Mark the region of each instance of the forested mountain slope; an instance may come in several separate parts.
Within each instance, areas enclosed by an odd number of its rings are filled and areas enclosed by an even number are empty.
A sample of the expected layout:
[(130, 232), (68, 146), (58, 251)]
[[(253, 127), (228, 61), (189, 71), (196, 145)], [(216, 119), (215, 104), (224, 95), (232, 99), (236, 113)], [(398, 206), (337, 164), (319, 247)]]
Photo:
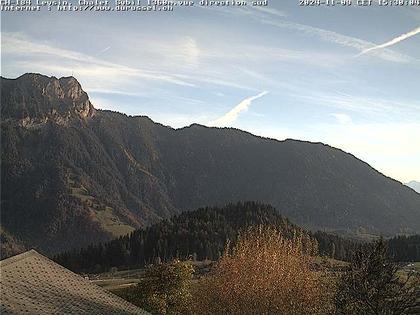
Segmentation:
[(182, 260), (190, 259), (199, 260), (218, 260), (229, 244), (234, 245), (240, 232), (244, 232), (250, 229), (271, 227), (276, 229), (286, 238), (298, 237), (307, 242), (316, 243), (319, 248), (319, 254), (343, 260), (349, 259), (354, 251), (362, 244), (322, 232), (311, 233), (295, 225), (281, 215), (271, 205), (253, 202), (239, 202), (221, 207), (207, 207), (184, 213), (161, 221), (145, 229), (137, 230), (130, 234), (108, 242), (86, 247), (80, 250), (75, 250), (63, 253), (55, 257), (56, 261), (62, 265), (76, 272), (94, 272), (107, 271), (110, 267), (129, 268), (141, 267), (159, 260), (163, 262), (178, 258)]
[(3, 231), (25, 245), (37, 248), (46, 253), (51, 253), (113, 238), (179, 213), (209, 205), (219, 205), (240, 200), (254, 200), (272, 204), (280, 213), (300, 225), (314, 229), (390, 234), (420, 232), (420, 194), (396, 181), (384, 176), (362, 161), (347, 153), (324, 144), (290, 140), (280, 141), (258, 137), (242, 131), (229, 128), (211, 128), (195, 125), (176, 130), (156, 123), (146, 117), (133, 117), (118, 113), (95, 109), (77, 81), (73, 77), (59, 79), (35, 74), (27, 74), (15, 79), (1, 79), (1, 209), (1, 222)]

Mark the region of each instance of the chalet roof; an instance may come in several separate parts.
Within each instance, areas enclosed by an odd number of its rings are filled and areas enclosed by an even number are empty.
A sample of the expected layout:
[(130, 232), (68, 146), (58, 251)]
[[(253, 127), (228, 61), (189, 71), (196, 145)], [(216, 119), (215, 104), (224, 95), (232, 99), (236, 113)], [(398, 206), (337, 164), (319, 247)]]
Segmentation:
[(44, 315), (53, 314), (87, 314), (91, 315), (122, 314), (140, 314), (144, 315), (148, 313), (94, 284), (38, 253), (34, 250), (29, 251), (0, 261), (0, 288), (1, 314), (40, 314)]

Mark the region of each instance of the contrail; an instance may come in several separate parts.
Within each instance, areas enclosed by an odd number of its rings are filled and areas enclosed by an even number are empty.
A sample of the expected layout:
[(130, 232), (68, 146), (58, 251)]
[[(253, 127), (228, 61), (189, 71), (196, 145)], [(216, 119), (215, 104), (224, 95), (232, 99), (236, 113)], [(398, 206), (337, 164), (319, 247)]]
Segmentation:
[(100, 53), (96, 54), (99, 55), (103, 53), (104, 53), (110, 49), (111, 49), (111, 46), (109, 46), (105, 48), (98, 52)]
[(358, 57), (372, 51), (385, 48), (396, 44), (411, 37), (416, 35), (420, 33), (420, 27), (417, 28), (407, 33), (401, 35), (383, 44), (372, 47), (364, 50), (355, 57)]
[(210, 122), (211, 125), (220, 126), (224, 126), (230, 124), (235, 121), (240, 113), (244, 111), (247, 111), (252, 102), (257, 99), (262, 97), (267, 94), (268, 94), (268, 91), (264, 91), (255, 96), (249, 97), (243, 100), (223, 116), (212, 122)]

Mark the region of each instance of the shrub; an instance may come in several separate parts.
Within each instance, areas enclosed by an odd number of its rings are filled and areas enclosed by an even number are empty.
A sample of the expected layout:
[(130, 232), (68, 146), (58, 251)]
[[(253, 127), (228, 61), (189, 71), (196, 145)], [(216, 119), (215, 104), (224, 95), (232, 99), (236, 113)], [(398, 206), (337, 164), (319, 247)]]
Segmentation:
[(135, 287), (126, 291), (122, 296), (131, 302), (156, 315), (165, 314), (178, 315), (190, 313), (191, 301), (191, 290), (190, 288), (193, 270), (193, 267), (187, 262), (174, 261), (169, 263), (151, 265), (146, 270), (145, 279)]
[(287, 315), (324, 314), (329, 311), (328, 283), (324, 272), (320, 271), (316, 272), (312, 270), (313, 257), (316, 253), (317, 244), (314, 240), (306, 236), (297, 236), (288, 240), (273, 228), (252, 229), (240, 234), (236, 245), (231, 248), (227, 247), (223, 255), (211, 274), (201, 279), (194, 293), (194, 310), (196, 314), (280, 314)]

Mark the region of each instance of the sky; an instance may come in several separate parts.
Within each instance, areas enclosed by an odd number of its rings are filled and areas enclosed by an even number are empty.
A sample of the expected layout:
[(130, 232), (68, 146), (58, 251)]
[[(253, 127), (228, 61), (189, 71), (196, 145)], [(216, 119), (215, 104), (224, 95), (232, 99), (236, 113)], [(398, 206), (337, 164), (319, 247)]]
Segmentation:
[(147, 115), (155, 121), (176, 128), (196, 123), (210, 126), (239, 128), (261, 136), (282, 140), (289, 138), (325, 143), (353, 154), (386, 175), (403, 182), (420, 179), (420, 6), (382, 7), (375, 5), (368, 7), (349, 6), (322, 7), (301, 7), (298, 0), (268, 1), (268, 6), (216, 7), (189, 7), (177, 8), (172, 12), (59, 12), (43, 10), (39, 12), (1, 12), (1, 75), (13, 79), (27, 72), (35, 72), (57, 77), (73, 75), (79, 80), (96, 108), (115, 110), (130, 115)]

